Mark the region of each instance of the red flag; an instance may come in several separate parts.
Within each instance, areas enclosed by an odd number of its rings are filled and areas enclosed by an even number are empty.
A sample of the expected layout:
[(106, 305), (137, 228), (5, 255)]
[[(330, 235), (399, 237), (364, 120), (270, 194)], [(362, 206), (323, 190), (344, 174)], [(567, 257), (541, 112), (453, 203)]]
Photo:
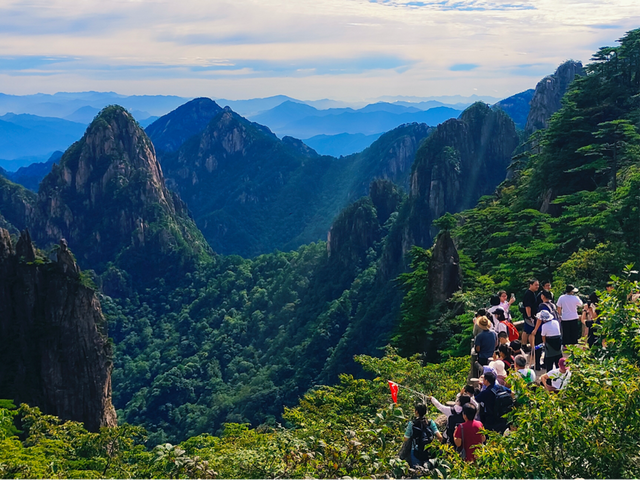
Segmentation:
[(399, 386), (395, 383), (391, 381), (388, 381), (391, 393), (392, 399), (394, 403), (397, 403), (398, 387)]

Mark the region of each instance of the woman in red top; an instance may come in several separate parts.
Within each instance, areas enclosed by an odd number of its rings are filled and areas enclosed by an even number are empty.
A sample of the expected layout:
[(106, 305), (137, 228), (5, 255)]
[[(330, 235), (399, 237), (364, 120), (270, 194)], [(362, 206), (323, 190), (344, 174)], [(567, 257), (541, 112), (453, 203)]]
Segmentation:
[(477, 412), (475, 407), (469, 403), (463, 407), (463, 417), (466, 421), (457, 427), (454, 433), (454, 441), (457, 447), (462, 447), (464, 453), (463, 457), (466, 461), (475, 462), (475, 456), (474, 452), (477, 447), (485, 442), (486, 438), (480, 431), (484, 426), (480, 421), (474, 420)]

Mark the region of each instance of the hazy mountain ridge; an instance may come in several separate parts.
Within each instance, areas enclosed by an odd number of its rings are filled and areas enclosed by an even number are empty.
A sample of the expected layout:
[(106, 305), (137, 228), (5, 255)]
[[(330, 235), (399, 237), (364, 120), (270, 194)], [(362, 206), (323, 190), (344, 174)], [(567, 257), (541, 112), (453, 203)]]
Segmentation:
[(9, 113), (0, 117), (0, 158), (9, 160), (21, 157), (41, 155), (48, 155), (57, 150), (64, 150), (80, 137), (86, 129), (86, 125), (54, 117), (43, 117), (27, 114), (15, 114)]
[(534, 89), (530, 89), (507, 98), (498, 102), (493, 105), (494, 108), (499, 108), (509, 115), (519, 129), (524, 129), (526, 125), (530, 110), (530, 105), (535, 91)]
[[(222, 253), (237, 253), (250, 256), (278, 249), (291, 249), (308, 242), (324, 239), (334, 216), (348, 203), (368, 193), (368, 186), (374, 178), (388, 178), (408, 187), (408, 173), (416, 150), (430, 129), (422, 124), (405, 125), (385, 134), (372, 146), (360, 154), (338, 159), (320, 156), (297, 139), (286, 137), (280, 140), (267, 128), (247, 120), (227, 108), (215, 116), (203, 131), (187, 140), (176, 152), (160, 152), (159, 157), (169, 187), (175, 189), (189, 206), (199, 227), (214, 249)], [(154, 124), (166, 124), (165, 135), (173, 139), (183, 116), (187, 118), (199, 118), (199, 126), (210, 117), (200, 111), (196, 103), (191, 102), (171, 114), (172, 122), (163, 117)]]
[(24, 167), (21, 167), (14, 172), (8, 172), (0, 170), (0, 175), (4, 175), (8, 179), (25, 187), (32, 191), (37, 192), (40, 183), (44, 178), (52, 169), (53, 165), (59, 161), (63, 154), (64, 153), (56, 150), (46, 162), (36, 162)]

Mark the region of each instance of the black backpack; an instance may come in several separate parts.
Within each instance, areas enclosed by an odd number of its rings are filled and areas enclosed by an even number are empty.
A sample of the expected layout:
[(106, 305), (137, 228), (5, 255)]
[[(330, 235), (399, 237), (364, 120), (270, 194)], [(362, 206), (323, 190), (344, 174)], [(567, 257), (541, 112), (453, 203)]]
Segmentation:
[(434, 435), (428, 423), (425, 419), (417, 419), (412, 422), (413, 426), (412, 438), (413, 442), (413, 448), (416, 458), (422, 462), (426, 461), (429, 457), (427, 447), (432, 441), (434, 439)]
[(502, 388), (498, 388), (494, 387), (492, 390), (495, 396), (494, 410), (494, 414), (497, 420), (498, 419), (511, 411), (514, 405), (513, 397), (510, 392)]
[(453, 407), (451, 407), (451, 414), (447, 420), (447, 428), (446, 430), (448, 443), (455, 448), (457, 448), (454, 441), (454, 435), (456, 427), (460, 424), (464, 422), (464, 418), (462, 412), (456, 413)]

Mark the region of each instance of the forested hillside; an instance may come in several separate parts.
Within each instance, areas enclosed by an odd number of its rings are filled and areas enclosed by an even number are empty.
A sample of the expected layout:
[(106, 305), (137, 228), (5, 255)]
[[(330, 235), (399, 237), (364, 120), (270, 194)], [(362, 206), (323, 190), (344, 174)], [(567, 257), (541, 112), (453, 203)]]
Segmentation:
[(346, 206), (368, 193), (369, 184), (376, 178), (390, 179), (408, 189), (408, 179), (416, 149), (434, 128), (415, 123), (400, 126), (382, 136), (363, 152), (338, 159), (320, 155), (300, 141), (291, 137), (278, 138), (266, 127), (249, 121), (227, 108), (222, 110), (209, 99), (196, 99), (162, 118), (146, 129), (154, 142), (160, 145), (158, 157), (169, 187), (176, 191), (189, 207), (200, 230), (215, 251), (224, 255), (235, 254), (251, 257), (277, 250), (293, 250), (304, 244), (326, 239), (326, 233), (336, 215)]

